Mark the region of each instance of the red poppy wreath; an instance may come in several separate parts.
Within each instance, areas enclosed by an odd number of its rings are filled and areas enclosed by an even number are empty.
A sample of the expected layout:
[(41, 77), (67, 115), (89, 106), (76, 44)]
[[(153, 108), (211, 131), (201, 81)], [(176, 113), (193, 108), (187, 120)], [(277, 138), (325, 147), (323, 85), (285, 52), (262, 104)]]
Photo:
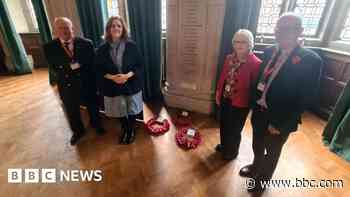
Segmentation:
[(198, 146), (201, 142), (202, 141), (199, 132), (192, 128), (190, 128), (186, 127), (188, 128), (183, 128), (179, 129), (175, 136), (176, 142), (178, 145), (180, 147), (187, 150), (190, 149), (194, 149), (198, 147)]
[(150, 121), (149, 119), (145, 125), (147, 131), (152, 135), (156, 136), (161, 135), (165, 133), (169, 130), (170, 126), (169, 121), (166, 119), (162, 119), (164, 120), (160, 121), (155, 118), (151, 118)]
[(184, 110), (181, 114), (177, 114), (176, 118), (174, 119), (174, 123), (176, 127), (190, 127), (191, 123), (191, 118), (189, 117), (189, 113), (185, 111)]

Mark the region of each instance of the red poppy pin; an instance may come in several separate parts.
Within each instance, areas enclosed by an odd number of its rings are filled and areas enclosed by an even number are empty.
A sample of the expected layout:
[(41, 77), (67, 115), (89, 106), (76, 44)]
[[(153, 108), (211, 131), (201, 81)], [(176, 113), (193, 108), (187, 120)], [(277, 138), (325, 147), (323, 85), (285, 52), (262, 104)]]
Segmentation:
[(302, 59), (298, 56), (294, 56), (292, 59), (292, 63), (295, 64), (299, 64), (301, 60)]

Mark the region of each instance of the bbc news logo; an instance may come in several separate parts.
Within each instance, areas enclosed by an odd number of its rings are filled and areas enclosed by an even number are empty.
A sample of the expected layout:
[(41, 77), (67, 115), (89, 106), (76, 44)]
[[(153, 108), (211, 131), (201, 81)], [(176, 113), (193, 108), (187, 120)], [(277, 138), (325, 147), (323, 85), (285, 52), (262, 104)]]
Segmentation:
[(45, 169), (8, 169), (8, 183), (46, 183), (69, 182), (101, 182), (103, 177), (101, 170), (67, 170)]

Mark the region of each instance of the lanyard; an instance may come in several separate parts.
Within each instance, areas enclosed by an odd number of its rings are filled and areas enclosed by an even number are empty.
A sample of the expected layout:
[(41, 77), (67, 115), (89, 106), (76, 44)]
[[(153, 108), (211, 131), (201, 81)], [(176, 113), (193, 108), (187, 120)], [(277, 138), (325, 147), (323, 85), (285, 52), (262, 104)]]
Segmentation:
[(276, 64), (279, 57), (280, 59), (281, 53), (280, 49), (278, 52), (276, 51), (275, 50), (272, 56), (272, 57), (265, 68), (263, 74), (261, 81), (267, 83), (268, 80), (276, 67)]
[(73, 59), (73, 55), (74, 55), (72, 51), (70, 49), (69, 51), (69, 46), (67, 45), (66, 47), (62, 42), (61, 44), (62, 46), (68, 56), (72, 59)]

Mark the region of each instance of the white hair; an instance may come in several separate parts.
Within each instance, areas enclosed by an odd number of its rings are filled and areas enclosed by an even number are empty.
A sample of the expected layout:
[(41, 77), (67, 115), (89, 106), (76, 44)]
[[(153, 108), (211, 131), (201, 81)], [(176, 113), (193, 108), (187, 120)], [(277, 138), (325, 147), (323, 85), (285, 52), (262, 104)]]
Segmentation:
[(55, 27), (59, 24), (62, 23), (66, 23), (70, 25), (71, 27), (73, 26), (72, 22), (69, 18), (65, 17), (56, 17), (54, 20), (53, 26)]
[(242, 35), (243, 36), (247, 39), (250, 51), (252, 51), (254, 47), (254, 37), (251, 31), (247, 29), (239, 29), (234, 35), (232, 40), (232, 44), (234, 44), (235, 39), (238, 35)]
[(284, 13), (280, 16), (279, 21), (281, 18), (288, 17), (292, 18), (296, 21), (296, 25), (301, 28), (303, 27), (302, 21), (303, 21), (302, 17), (298, 14), (294, 12), (288, 12)]

